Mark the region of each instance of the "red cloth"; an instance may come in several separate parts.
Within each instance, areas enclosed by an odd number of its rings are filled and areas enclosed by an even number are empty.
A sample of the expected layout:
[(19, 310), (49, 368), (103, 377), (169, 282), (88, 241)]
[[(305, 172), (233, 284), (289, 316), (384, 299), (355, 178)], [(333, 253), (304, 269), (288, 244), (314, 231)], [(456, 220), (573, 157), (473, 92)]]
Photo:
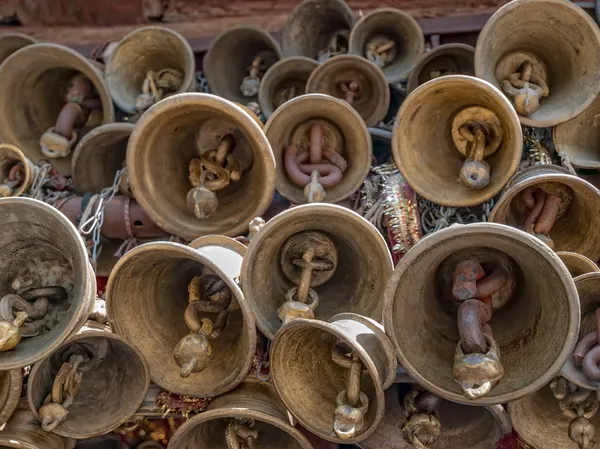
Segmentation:
[(518, 438), (517, 440), (516, 432), (512, 434), (507, 436), (501, 439), (498, 443), (496, 447), (496, 449), (519, 449)]
[(97, 289), (97, 297), (103, 297), (104, 294), (106, 290), (106, 286), (108, 281), (108, 277), (96, 277)]

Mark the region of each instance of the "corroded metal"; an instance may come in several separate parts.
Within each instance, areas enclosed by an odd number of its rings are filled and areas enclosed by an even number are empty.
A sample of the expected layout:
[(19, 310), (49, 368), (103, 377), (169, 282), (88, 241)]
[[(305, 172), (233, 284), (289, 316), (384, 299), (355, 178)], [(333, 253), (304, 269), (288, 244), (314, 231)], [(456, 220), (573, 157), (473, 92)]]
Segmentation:
[(557, 254), (563, 262), (572, 276), (574, 278), (587, 273), (600, 272), (600, 267), (595, 263), (587, 257), (577, 253), (566, 251), (558, 251)]
[(20, 149), (13, 145), (7, 144), (0, 144), (0, 197), (17, 196), (21, 196), (33, 183), (37, 168), (33, 164), (23, 153)]
[(36, 43), (37, 41), (32, 37), (24, 34), (18, 33), (9, 33), (0, 35), (0, 64), (3, 62), (11, 55), (22, 48)]

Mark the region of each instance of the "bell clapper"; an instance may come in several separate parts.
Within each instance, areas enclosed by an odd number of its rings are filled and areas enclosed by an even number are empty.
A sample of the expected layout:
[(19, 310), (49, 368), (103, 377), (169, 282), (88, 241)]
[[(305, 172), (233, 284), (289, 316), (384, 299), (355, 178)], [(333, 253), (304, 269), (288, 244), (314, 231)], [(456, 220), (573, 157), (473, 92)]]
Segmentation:
[(142, 87), (142, 93), (137, 96), (136, 101), (136, 111), (142, 112), (149, 108), (154, 104), (163, 99), (178, 92), (183, 84), (183, 73), (173, 68), (166, 68), (157, 72), (149, 71), (144, 79)]
[(361, 98), (360, 87), (360, 83), (356, 80), (351, 80), (339, 83), (339, 86), (344, 95), (344, 98), (347, 103), (352, 106), (355, 101)]
[(600, 362), (600, 340), (598, 336), (600, 335), (600, 308), (597, 308), (595, 312), (596, 324), (596, 330), (586, 335), (577, 345), (573, 353), (573, 363), (575, 367), (581, 367), (586, 377), (592, 381), (596, 382), (600, 382), (600, 369), (598, 365)]
[(547, 83), (540, 77), (533, 75), (533, 63), (527, 59), (521, 65), (518, 71), (509, 75), (507, 79), (502, 81), (501, 85), (504, 92), (510, 96), (514, 97), (514, 103), (518, 115), (527, 116), (534, 113), (539, 109), (541, 98), (549, 96), (549, 89)]
[(15, 190), (19, 188), (25, 181), (25, 168), (22, 162), (15, 159), (9, 159), (4, 165), (6, 168), (4, 175), (4, 179), (0, 185), (0, 198), (12, 196)]
[(365, 54), (366, 58), (382, 69), (392, 63), (396, 57), (396, 43), (391, 39), (385, 36), (373, 36), (366, 45), (366, 50)]
[(268, 69), (277, 59), (273, 51), (263, 50), (256, 55), (248, 69), (249, 75), (244, 78), (240, 86), (240, 90), (244, 97), (251, 98), (257, 96), (259, 91), (261, 80)]
[(255, 442), (258, 438), (258, 432), (256, 429), (254, 420), (246, 419), (232, 418), (230, 422), (225, 429), (225, 439), (228, 449), (255, 449)]
[(406, 420), (402, 426), (402, 435), (404, 439), (418, 449), (428, 449), (435, 445), (441, 434), (441, 426), (438, 407), (441, 403), (441, 399), (429, 392), (416, 390), (412, 390), (404, 396), (404, 406), (407, 416)]

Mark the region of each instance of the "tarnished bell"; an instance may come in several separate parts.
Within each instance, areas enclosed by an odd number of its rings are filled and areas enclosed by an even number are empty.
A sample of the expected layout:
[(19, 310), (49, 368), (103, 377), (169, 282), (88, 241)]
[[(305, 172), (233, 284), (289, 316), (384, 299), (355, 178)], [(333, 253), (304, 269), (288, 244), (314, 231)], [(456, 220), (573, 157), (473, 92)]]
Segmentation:
[(360, 18), (350, 33), (349, 44), (349, 52), (363, 57), (376, 64), (383, 72), (389, 83), (395, 83), (406, 80), (413, 69), (424, 50), (425, 40), (422, 29), (413, 17), (399, 9), (391, 8), (380, 8)]
[[(202, 245), (198, 250), (178, 244), (162, 242), (142, 245), (132, 250), (119, 260), (110, 276), (107, 288), (107, 309), (113, 330), (134, 343), (148, 361), (152, 381), (167, 390), (178, 394), (200, 397), (213, 397), (232, 390), (244, 379), (252, 364), (257, 340), (254, 319), (236, 281), (240, 274), (228, 257), (223, 257), (214, 245)], [(228, 256), (235, 256), (235, 248)], [(225, 239), (221, 246), (228, 244)]]
[(70, 175), (70, 154), (79, 139), (91, 129), (103, 123), (113, 122), (115, 118), (114, 107), (100, 70), (91, 62), (73, 50), (63, 46), (54, 44), (34, 44), (23, 48), (6, 59), (0, 67), (0, 76), (3, 80), (0, 89), (0, 141), (17, 146), (31, 160), (36, 163), (43, 159), (52, 159), (53, 166), (63, 174)]
[(19, 402), (22, 390), (23, 382), (23, 373), (21, 369), (16, 369), (14, 370), (4, 371), (0, 372), (0, 425), (6, 423), (15, 411)]
[(391, 386), (396, 375), (397, 361), (391, 344), (383, 331), (383, 327), (373, 320), (353, 313), (343, 313), (333, 316), (328, 322), (298, 318), (284, 325), (276, 335), (272, 343), (270, 364), (272, 379), (285, 405), (304, 427), (325, 440), (346, 444), (362, 441), (374, 432), (382, 420), (385, 409), (384, 390)]
[(560, 166), (547, 164), (529, 167), (517, 173), (506, 187), (490, 214), (489, 221), (516, 227), (536, 236), (557, 251), (572, 251), (583, 255), (594, 261), (600, 260), (600, 235), (598, 231), (600, 224), (600, 191), (583, 179), (572, 174)]
[(380, 233), (366, 220), (354, 212), (341, 206), (325, 204), (296, 206), (279, 214), (268, 222), (252, 239), (242, 262), (242, 288), (250, 308), (256, 318), (257, 326), (265, 336), (271, 339), (283, 323), (296, 316), (326, 320), (341, 312), (352, 312), (381, 321), (381, 298), (393, 266), (389, 250)]
[(0, 144), (0, 197), (21, 196), (33, 183), (37, 168), (23, 153), (19, 148), (9, 144)]
[(486, 23), (478, 38), (475, 56), (475, 73), (478, 78), (484, 79), (503, 91), (511, 101), (519, 114), (521, 124), (537, 127), (550, 127), (574, 118), (586, 109), (600, 92), (600, 74), (596, 69), (600, 64), (600, 31), (592, 18), (582, 9), (570, 1), (558, 0), (514, 0), (498, 9)]
[(403, 103), (394, 125), (393, 154), (395, 163), (406, 180), (417, 193), (429, 200), (444, 206), (463, 207), (478, 205), (494, 197), (510, 179), (517, 169), (522, 155), (522, 134), (517, 115), (508, 100), (492, 85), (476, 78), (462, 75), (449, 75), (427, 82), (412, 92)]
[(22, 48), (36, 43), (37, 41), (32, 37), (24, 34), (18, 33), (9, 33), (0, 35), (0, 65), (5, 60), (11, 55)]
[(186, 421), (177, 431), (168, 444), (168, 449), (186, 449), (190, 447), (205, 449), (260, 448), (265, 449), (309, 449), (313, 447), (303, 434), (291, 425), (286, 409), (274, 387), (269, 383), (247, 379), (234, 390), (213, 400), (206, 411)]
[(192, 49), (187, 40), (180, 34), (168, 28), (153, 26), (136, 29), (123, 38), (114, 49), (106, 62), (105, 76), (107, 85), (113, 100), (120, 109), (128, 113), (141, 112), (147, 109), (153, 104), (168, 96), (180, 93), (195, 91), (196, 81), (195, 57)]
[(557, 254), (563, 262), (572, 276), (574, 278), (587, 273), (600, 272), (600, 269), (597, 264), (585, 256), (577, 253), (566, 251), (558, 251)]
[(413, 379), (432, 393), (451, 401), (468, 404), (499, 404), (524, 396), (547, 384), (562, 367), (574, 348), (579, 324), (579, 303), (573, 279), (556, 254), (529, 234), (509, 227), (492, 223), (478, 223), (469, 225), (455, 225), (437, 232), (418, 242), (402, 260), (391, 277), (385, 293), (383, 316), (386, 330), (396, 349), (399, 362)]
[[(161, 101), (142, 116), (130, 138), (127, 151), (127, 164), (130, 184), (137, 200), (155, 223), (167, 232), (188, 240), (214, 233), (236, 236), (246, 232), (248, 224), (254, 217), (262, 215), (268, 208), (275, 190), (275, 163), (269, 142), (256, 122), (236, 104), (213, 95), (196, 93), (187, 93), (174, 96)], [(165, 180), (157, 189), (156, 180)]]
[(18, 369), (32, 364), (46, 357), (55, 350), (77, 329), (83, 324), (93, 308), (96, 291), (95, 277), (82, 239), (76, 229), (65, 216), (49, 205), (32, 198), (0, 198), (0, 227), (3, 231), (0, 236), (0, 293), (0, 365), (3, 370)]

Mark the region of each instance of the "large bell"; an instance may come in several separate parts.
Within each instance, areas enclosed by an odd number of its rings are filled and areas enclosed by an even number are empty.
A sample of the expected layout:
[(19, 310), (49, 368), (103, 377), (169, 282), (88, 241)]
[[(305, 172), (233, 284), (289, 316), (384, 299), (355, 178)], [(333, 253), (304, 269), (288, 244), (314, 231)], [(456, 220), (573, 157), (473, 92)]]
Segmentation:
[(0, 426), (8, 421), (15, 411), (19, 402), (23, 385), (23, 373), (21, 369), (13, 369), (15, 370), (4, 371), (0, 372)]
[(301, 433), (291, 425), (286, 409), (274, 387), (268, 383), (247, 379), (234, 390), (211, 401), (207, 410), (184, 423), (169, 442), (168, 449), (186, 449), (190, 447), (201, 449), (220, 449), (254, 447), (265, 449), (312, 449), (312, 445)]
[[(318, 94), (308, 94), (289, 101), (279, 108), (271, 117), (265, 127), (265, 133), (272, 147), (277, 167), (276, 176), (276, 189), (284, 197), (293, 203), (320, 202), (324, 201), (335, 203), (347, 198), (360, 188), (370, 169), (372, 156), (372, 145), (368, 130), (358, 113), (345, 102), (326, 95)], [(320, 196), (314, 195), (311, 189), (315, 185), (323, 187)], [(315, 155), (321, 152), (320, 156), (311, 161), (313, 149)], [(316, 181), (311, 180), (314, 171), (319, 175)], [(327, 164), (321, 163), (321, 159), (327, 160)]]
[(114, 49), (106, 64), (105, 74), (107, 86), (116, 105), (122, 110), (128, 113), (141, 112), (160, 100), (168, 96), (184, 92), (193, 92), (196, 86), (195, 59), (193, 51), (187, 40), (180, 34), (168, 28), (153, 26), (136, 29), (123, 38)]
[(600, 260), (600, 217), (598, 213), (600, 209), (600, 191), (586, 181), (569, 173), (566, 169), (553, 165), (538, 165), (524, 169), (515, 175), (505, 189), (490, 214), (488, 221), (505, 224), (522, 229), (539, 238), (557, 251), (569, 251), (579, 253), (595, 261)]
[(385, 293), (383, 314), (386, 332), (394, 344), (400, 363), (414, 380), (431, 392), (445, 399), (466, 404), (498, 404), (513, 400), (535, 391), (550, 381), (562, 367), (574, 348), (579, 322), (579, 303), (572, 277), (556, 254), (532, 236), (509, 227), (492, 223), (479, 223), (468, 225), (455, 225), (432, 234), (418, 242), (402, 260), (391, 277)]
[(587, 273), (600, 272), (600, 269), (597, 264), (585, 256), (577, 253), (566, 251), (558, 251), (557, 254), (563, 262), (572, 276), (574, 278)]
[(341, 313), (330, 318), (329, 322), (299, 318), (285, 324), (276, 335), (272, 343), (270, 364), (272, 379), (283, 401), (291, 412), (306, 429), (326, 440), (343, 444), (352, 444), (366, 439), (377, 429), (383, 417), (385, 409), (384, 390), (391, 386), (396, 375), (397, 363), (393, 349), (381, 326), (373, 320), (353, 313)]
[[(187, 93), (165, 99), (146, 112), (137, 124), (128, 144), (127, 163), (130, 184), (137, 200), (153, 221), (166, 231), (188, 240), (214, 233), (235, 236), (247, 231), (248, 224), (254, 217), (262, 215), (268, 208), (275, 190), (275, 163), (269, 142), (256, 122), (238, 106), (224, 99), (209, 94)], [(157, 185), (157, 180), (163, 180), (164, 184)]]
[(294, 207), (279, 214), (268, 222), (250, 242), (242, 264), (242, 287), (246, 299), (256, 318), (258, 329), (271, 340), (284, 321), (292, 319), (296, 310), (298, 317), (313, 317), (324, 321), (341, 312), (352, 312), (381, 321), (382, 303), (380, 299), (393, 267), (389, 250), (381, 234), (366, 220), (352, 211), (341, 206), (325, 204), (314, 204)]
[(393, 8), (380, 8), (360, 18), (350, 33), (349, 44), (349, 52), (367, 59), (376, 64), (383, 72), (389, 83), (395, 83), (406, 80), (413, 69), (424, 50), (425, 40), (422, 29), (414, 18), (401, 10)]
[(562, 0), (514, 0), (498, 9), (486, 23), (478, 38), (475, 56), (475, 73), (478, 78), (484, 79), (503, 91), (510, 99), (519, 114), (520, 122), (527, 126), (550, 127), (566, 121), (578, 115), (588, 107), (600, 92), (600, 74), (596, 69), (600, 64), (600, 31), (592, 18), (582, 9), (571, 2)]
[(460, 75), (450, 75), (429, 81), (412, 92), (403, 103), (394, 125), (393, 154), (395, 162), (405, 179), (418, 194), (435, 203), (446, 206), (461, 207), (478, 205), (497, 195), (517, 170), (522, 154), (522, 134), (517, 115), (508, 100), (494, 87), (485, 81), (472, 77)]
[(36, 43), (36, 40), (32, 37), (24, 34), (18, 33), (8, 33), (0, 36), (0, 64), (5, 60), (11, 55), (22, 48)]
[(0, 199), (0, 250), (2, 265), (0, 280), (0, 351), (0, 365), (3, 370), (18, 369), (32, 364), (46, 357), (53, 352), (75, 331), (80, 328), (92, 311), (96, 292), (95, 277), (83, 241), (75, 228), (65, 216), (49, 205), (33, 199), (15, 197)]
[(255, 352), (257, 336), (253, 316), (235, 280), (239, 275), (227, 261), (211, 252), (210, 248), (193, 249), (176, 243), (159, 242), (142, 245), (132, 250), (119, 260), (110, 276), (107, 288), (107, 310), (113, 330), (136, 345), (148, 361), (152, 381), (170, 392), (197, 397), (213, 397), (232, 390), (243, 380), (250, 369)]
[(19, 196), (23, 195), (26, 190), (30, 188), (34, 181), (36, 174), (37, 167), (25, 156), (21, 150), (13, 145), (7, 144), (0, 144), (0, 197)]

